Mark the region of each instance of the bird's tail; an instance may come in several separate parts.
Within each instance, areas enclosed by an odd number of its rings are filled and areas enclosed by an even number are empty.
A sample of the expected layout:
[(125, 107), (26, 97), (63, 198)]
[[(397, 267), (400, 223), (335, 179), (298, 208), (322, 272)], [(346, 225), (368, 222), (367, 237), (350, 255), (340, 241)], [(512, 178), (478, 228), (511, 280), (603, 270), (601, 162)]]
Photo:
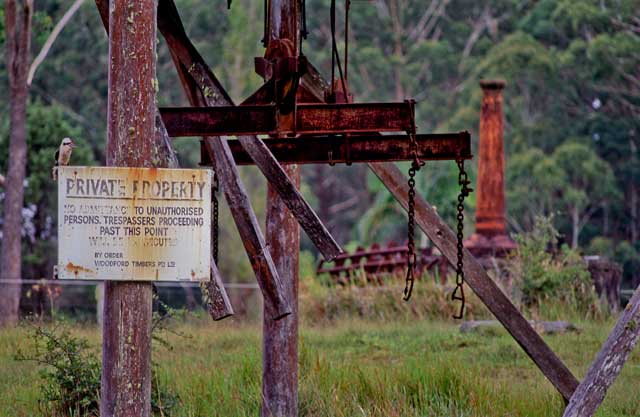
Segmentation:
[(57, 181), (58, 177), (58, 168), (57, 164), (53, 166), (51, 174), (53, 180), (56, 181)]

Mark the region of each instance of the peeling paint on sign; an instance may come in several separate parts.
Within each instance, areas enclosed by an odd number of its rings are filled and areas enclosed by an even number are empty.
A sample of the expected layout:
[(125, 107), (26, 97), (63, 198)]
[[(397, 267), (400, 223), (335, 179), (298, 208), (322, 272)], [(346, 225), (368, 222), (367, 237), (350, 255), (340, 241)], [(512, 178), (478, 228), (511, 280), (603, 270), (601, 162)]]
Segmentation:
[(211, 229), (211, 171), (198, 169), (118, 168), (112, 167), (60, 167), (58, 183), (58, 261), (57, 270), (59, 279), (194, 281), (208, 281), (210, 277)]

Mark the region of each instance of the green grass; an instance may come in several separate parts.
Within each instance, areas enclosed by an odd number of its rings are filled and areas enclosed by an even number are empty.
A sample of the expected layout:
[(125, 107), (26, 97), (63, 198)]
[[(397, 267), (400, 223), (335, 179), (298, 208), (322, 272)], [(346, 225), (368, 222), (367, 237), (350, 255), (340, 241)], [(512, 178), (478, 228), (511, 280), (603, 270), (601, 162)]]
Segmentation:
[[(514, 341), (503, 331), (461, 335), (453, 322), (408, 321), (380, 323), (347, 320), (315, 327), (303, 326), (300, 339), (300, 416), (557, 416), (561, 416), (563, 405), (560, 397)], [(153, 358), (159, 365), (158, 378), (179, 394), (182, 402), (175, 416), (257, 416), (259, 411), (261, 362), (260, 326), (229, 322), (222, 324), (183, 324), (178, 327), (187, 337), (168, 335), (174, 350), (156, 349)], [(29, 345), (27, 328), (3, 331), (0, 337), (0, 415), (13, 417), (47, 415), (46, 408), (38, 404), (39, 381), (37, 364), (13, 360), (18, 345), (24, 350)], [(544, 338), (578, 377), (582, 377), (614, 322), (610, 321), (605, 323), (578, 323), (583, 332)], [(640, 416), (640, 352), (635, 350), (597, 415), (603, 417)], [(100, 336), (96, 328), (74, 328), (74, 333), (88, 338), (98, 351)]]

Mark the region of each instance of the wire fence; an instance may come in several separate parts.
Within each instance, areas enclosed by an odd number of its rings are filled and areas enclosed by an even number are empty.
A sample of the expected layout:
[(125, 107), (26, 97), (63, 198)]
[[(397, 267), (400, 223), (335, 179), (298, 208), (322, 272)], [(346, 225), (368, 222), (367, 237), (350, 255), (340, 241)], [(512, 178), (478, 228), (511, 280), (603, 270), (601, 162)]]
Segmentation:
[[(52, 317), (59, 318), (63, 317), (84, 322), (94, 322), (100, 320), (104, 290), (103, 281), (91, 280), (13, 279), (0, 279), (0, 291), (4, 285), (21, 285), (20, 312), (22, 316)], [(188, 281), (182, 282), (152, 281), (156, 289), (157, 296), (165, 306), (192, 311), (206, 310), (200, 287), (200, 283)], [(233, 304), (236, 317), (242, 319), (254, 319), (260, 317), (261, 305), (261, 298), (257, 283), (227, 282), (223, 284)]]

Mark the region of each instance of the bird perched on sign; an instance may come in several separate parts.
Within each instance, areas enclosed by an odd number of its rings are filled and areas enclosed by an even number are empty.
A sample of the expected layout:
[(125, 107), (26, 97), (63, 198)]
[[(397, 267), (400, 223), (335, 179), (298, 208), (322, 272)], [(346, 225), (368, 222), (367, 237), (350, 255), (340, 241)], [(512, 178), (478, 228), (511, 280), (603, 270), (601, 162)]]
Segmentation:
[(54, 165), (52, 169), (52, 178), (57, 181), (58, 175), (58, 167), (68, 165), (70, 160), (73, 149), (75, 145), (72, 139), (66, 136), (61, 142), (61, 143), (55, 154), (55, 161)]

